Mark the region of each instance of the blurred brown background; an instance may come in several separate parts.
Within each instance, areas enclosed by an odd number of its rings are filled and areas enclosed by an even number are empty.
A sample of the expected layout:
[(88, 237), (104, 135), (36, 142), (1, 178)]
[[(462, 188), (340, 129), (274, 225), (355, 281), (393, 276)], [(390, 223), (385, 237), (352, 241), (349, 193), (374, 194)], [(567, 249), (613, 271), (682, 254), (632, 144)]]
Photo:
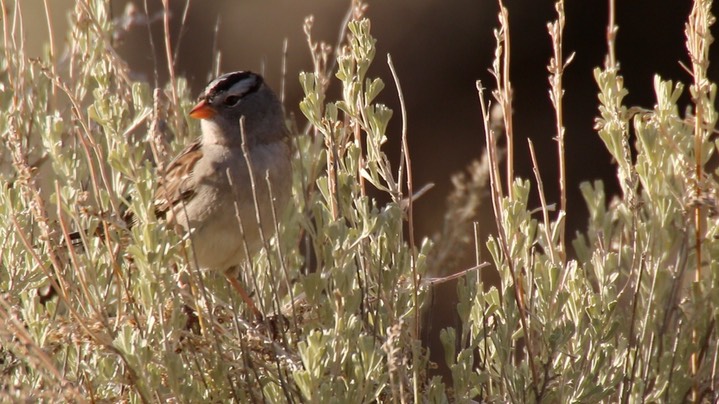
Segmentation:
[[(397, 111), (389, 130), (388, 156), (399, 156), (400, 124), (397, 96), (386, 62), (386, 54), (391, 53), (405, 94), (415, 187), (432, 181), (437, 186), (414, 206), (418, 235), (430, 235), (440, 228), (451, 173), (462, 171), (471, 160), (480, 157), (484, 136), (474, 82), (480, 78), (490, 90), (494, 80), (487, 70), (491, 65), (495, 43), (492, 31), (497, 25), (497, 3), (492, 0), (398, 0), (369, 2), (368, 14), (379, 48), (370, 76), (381, 76), (387, 85), (379, 100)], [(214, 27), (219, 23), (217, 46), (222, 52), (222, 71), (243, 70), (262, 71), (275, 90), (280, 88), (283, 40), (288, 40), (286, 108), (304, 122), (297, 105), (302, 95), (297, 76), (301, 70), (312, 70), (302, 26), (306, 16), (314, 15), (313, 37), (334, 45), (349, 2), (333, 0), (281, 1), (191, 1), (184, 27), (181, 23), (186, 1), (171, 1), (171, 26), (173, 45), (178, 46), (177, 72), (188, 77), (195, 95), (205, 86), (213, 61)], [(603, 178), (608, 192), (617, 192), (616, 172), (603, 145), (592, 128), (598, 104), (592, 70), (603, 63), (606, 47), (607, 1), (566, 1), (565, 53), (577, 52), (565, 75), (565, 115), (568, 174), (568, 239), (585, 227), (587, 210), (577, 188), (581, 181)], [(548, 202), (558, 202), (558, 172), (553, 114), (548, 94), (547, 69), (551, 49), (546, 24), (555, 18), (553, 0), (505, 0), (510, 14), (512, 50), (512, 81), (514, 89), (514, 115), (517, 175), (534, 181), (526, 139), (531, 138), (535, 143)], [(634, 0), (617, 2), (617, 23), (619, 27), (617, 54), (629, 93), (626, 104), (653, 107), (653, 74), (687, 83), (692, 80), (677, 62), (689, 63), (684, 43), (684, 23), (692, 5), (687, 1)], [(153, 83), (156, 65), (160, 84), (167, 80), (161, 20), (157, 20), (149, 26), (134, 26), (118, 42), (118, 48), (138, 77)], [(38, 51), (47, 37), (41, 0), (23, 0), (27, 12), (36, 14), (39, 27), (27, 41)], [(56, 32), (64, 33), (72, 0), (54, 0), (50, 2)], [(432, 308), (453, 313), (454, 304), (446, 297), (454, 293), (454, 285), (444, 285), (436, 290)], [(484, 238), (493, 225), (489, 203), (480, 217)], [(161, 1), (146, 0), (150, 18), (160, 15)], [(434, 330), (452, 324), (451, 316), (444, 315), (442, 320), (428, 320)], [(128, 1), (112, 1), (114, 17), (122, 17)], [(473, 257), (469, 254), (456, 268), (447, 268), (447, 274), (472, 266)], [(719, 76), (716, 62), (710, 68), (709, 77), (716, 82)], [(135, 1), (136, 9), (144, 14), (144, 2)], [(147, 32), (151, 32), (156, 47), (154, 55)], [(533, 206), (540, 206), (534, 187)], [(690, 101), (686, 95), (682, 99), (683, 107)]]

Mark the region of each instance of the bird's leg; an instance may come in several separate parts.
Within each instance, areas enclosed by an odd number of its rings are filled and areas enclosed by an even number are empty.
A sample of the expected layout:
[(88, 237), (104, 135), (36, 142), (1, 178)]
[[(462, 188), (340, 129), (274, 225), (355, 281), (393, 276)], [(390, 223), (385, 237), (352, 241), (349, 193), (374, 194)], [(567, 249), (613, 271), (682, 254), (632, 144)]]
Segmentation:
[(263, 316), (250, 297), (244, 289), (240, 282), (232, 271), (225, 272), (227, 278), (235, 290), (239, 293), (243, 300), (249, 307), (255, 315), (258, 320), (262, 320)]

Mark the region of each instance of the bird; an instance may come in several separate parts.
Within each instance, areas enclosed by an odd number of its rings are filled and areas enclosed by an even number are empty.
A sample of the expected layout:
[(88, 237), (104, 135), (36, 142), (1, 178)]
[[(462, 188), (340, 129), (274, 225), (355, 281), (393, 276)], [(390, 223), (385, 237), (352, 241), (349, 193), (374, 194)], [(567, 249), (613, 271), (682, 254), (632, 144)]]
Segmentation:
[[(199, 96), (196, 104), (189, 113), (190, 118), (200, 119), (201, 134), (170, 162), (159, 180), (153, 200), (156, 218), (163, 219), (179, 234), (190, 234), (195, 261), (200, 270), (212, 270), (223, 271), (227, 279), (258, 318), (263, 316), (236, 277), (244, 262), (262, 247), (261, 229), (266, 238), (275, 233), (275, 222), (272, 211), (273, 207), (279, 216), (290, 200), (292, 178), (290, 138), (282, 104), (275, 93), (267, 84), (261, 75), (248, 71), (236, 71), (219, 76), (209, 83)], [(257, 210), (255, 206), (250, 167), (254, 178)]]

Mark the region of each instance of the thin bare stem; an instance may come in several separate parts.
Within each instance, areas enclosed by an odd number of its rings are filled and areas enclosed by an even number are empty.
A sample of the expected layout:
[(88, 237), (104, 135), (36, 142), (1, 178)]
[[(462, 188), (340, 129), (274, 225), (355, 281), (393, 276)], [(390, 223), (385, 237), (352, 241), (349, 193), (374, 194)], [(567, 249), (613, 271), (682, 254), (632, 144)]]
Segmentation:
[(175, 73), (172, 46), (171, 42), (170, 23), (169, 25), (170, 15), (169, 0), (162, 0), (164, 14), (163, 15), (165, 51), (170, 79), (171, 95), (175, 113), (175, 117), (178, 129), (181, 126), (179, 125), (180, 119), (179, 112), (177, 109), (179, 102), (177, 91), (177, 85)]
[[(244, 158), (247, 164), (255, 213), (255, 217), (258, 230), (262, 244), (267, 251), (269, 251), (269, 240), (265, 233), (262, 223), (261, 207), (260, 206), (258, 194), (257, 183), (255, 177), (255, 171), (253, 165), (246, 134), (244, 121), (245, 121), (244, 115), (240, 120), (240, 130), (242, 142), (241, 146)], [(271, 263), (268, 256), (268, 266), (271, 277), (273, 273)], [(280, 310), (280, 304), (275, 293), (276, 304), (276, 308), (279, 313)], [(277, 283), (273, 281), (273, 286)]]
[(615, 22), (615, 0), (608, 0), (608, 23), (606, 31), (606, 38), (608, 50), (606, 62), (605, 60), (606, 67), (610, 70), (616, 71), (617, 67), (616, 54), (615, 48), (617, 32), (618, 32), (618, 27)]
[[(412, 250), (412, 257), (411, 262), (413, 278), (413, 287), (415, 288), (413, 296), (416, 306), (418, 303), (418, 285), (420, 281), (417, 275), (415, 258), (416, 254), (416, 250), (414, 232), (413, 207), (413, 185), (412, 166), (409, 149), (407, 133), (407, 120), (406, 107), (400, 82), (390, 55), (388, 53), (387, 58), (387, 62), (396, 85), (399, 99), (402, 121), (402, 154), (404, 158), (407, 176), (408, 202), (407, 206), (408, 220), (409, 243)], [(419, 333), (419, 309), (415, 311), (416, 331), (415, 338)]]
[[(11, 50), (14, 49), (11, 44), (9, 38), (9, 18), (2, 18), (3, 34), (3, 48), (5, 56), (5, 60), (9, 63), (10, 61), (14, 60), (11, 56)], [(2, 16), (7, 16), (9, 15), (7, 7), (5, 0), (0, 0), (0, 11)], [(12, 85), (12, 75), (8, 75), (8, 80)], [(8, 71), (10, 68), (8, 64)]]
[(219, 48), (219, 34), (221, 22), (221, 17), (219, 14), (216, 19), (213, 31), (212, 54), (215, 56), (212, 61), (211, 73), (212, 77), (216, 77), (220, 75), (221, 66), (222, 58), (222, 53)]
[(530, 138), (528, 140), (529, 148), (535, 176), (537, 183), (540, 200), (541, 204), (544, 223), (544, 229), (547, 246), (545, 247), (549, 250), (549, 254), (553, 265), (559, 265), (557, 254), (554, 248), (554, 244), (551, 235), (551, 223), (549, 217), (542, 179), (540, 173), (533, 143)]
[(435, 286), (453, 280), (460, 278), (464, 276), (470, 272), (477, 271), (490, 266), (491, 264), (487, 262), (478, 262), (475, 266), (468, 268), (447, 276), (443, 277), (435, 277), (429, 278), (427, 277), (422, 279), (422, 286)]
[(282, 53), (281, 72), (280, 91), (279, 98), (280, 96), (280, 101), (283, 106), (285, 105), (286, 90), (287, 70), (288, 44), (288, 39), (284, 38), (283, 42)]
[[(45, 15), (47, 23), (48, 31), (50, 59), (51, 70), (54, 77), (56, 74), (56, 56), (54, 40), (54, 32), (51, 17), (50, 18), (51, 13), (49, 9), (48, 0), (43, 0), (44, 6)], [(56, 88), (53, 86), (51, 90), (53, 99), (53, 106), (57, 106), (57, 95)]]
[(156, 172), (163, 173), (165, 169), (165, 165), (168, 160), (169, 153), (168, 146), (161, 129), (166, 117), (165, 99), (163, 91), (157, 87), (153, 92), (153, 105), (152, 116), (148, 133), (150, 146), (156, 166)]
[[(277, 254), (281, 269), (283, 271), (285, 283), (290, 299), (291, 317), (295, 332), (299, 331), (297, 320), (294, 301), (295, 301), (294, 291), (290, 282), (290, 275), (287, 266), (285, 257), (280, 244), (280, 235), (279, 216), (274, 201), (275, 201), (272, 183), (268, 172), (265, 178), (271, 202), (270, 205), (274, 228), (277, 239)], [(279, 308), (278, 313), (281, 313), (281, 308)]]
[(565, 62), (563, 54), (563, 34), (565, 26), (564, 0), (559, 0), (554, 4), (557, 11), (557, 20), (547, 24), (553, 47), (553, 54), (548, 67), (550, 74), (549, 80), (550, 84), (550, 96), (555, 112), (556, 138), (558, 149), (559, 171), (560, 205), (560, 210), (558, 218), (559, 234), (559, 252), (562, 262), (566, 262), (566, 240), (565, 236), (566, 226), (565, 216), (567, 212), (566, 186), (567, 182), (566, 175), (565, 137), (565, 129), (563, 123), (563, 104), (562, 100), (564, 95), (563, 82), (563, 76), (564, 70), (572, 61), (574, 54), (570, 55)]
[[(502, 109), (506, 135), (507, 139), (507, 165), (506, 169), (507, 175), (507, 194), (511, 199), (513, 195), (512, 184), (514, 180), (513, 170), (514, 166), (514, 138), (513, 133), (512, 88), (510, 80), (510, 57), (511, 53), (510, 38), (510, 30), (508, 10), (504, 5), (502, 0), (498, 0), (500, 11), (499, 16), (500, 28), (496, 35), (498, 43), (494, 74), (497, 80), (497, 89), (494, 94)], [(502, 61), (498, 60), (501, 52)]]
[[(159, 87), (159, 79), (158, 64), (155, 41), (153, 37), (151, 28), (150, 19), (148, 18), (146, 25), (147, 31), (148, 40), (150, 45), (151, 52), (151, 56), (153, 63), (153, 84), (155, 87)], [(143, 0), (144, 10), (145, 15), (149, 17), (148, 1), (149, 0)]]
[(186, 0), (185, 6), (182, 17), (180, 26), (180, 30), (178, 34), (176, 46), (174, 50), (172, 71), (175, 71), (176, 63), (178, 59), (182, 41), (188, 16), (191, 2), (191, 0)]
[(357, 147), (359, 151), (358, 156), (357, 172), (357, 176), (359, 180), (360, 190), (360, 195), (364, 197), (366, 194), (366, 181), (362, 173), (365, 169), (366, 163), (364, 154), (363, 154), (361, 130), (362, 129), (360, 121), (357, 119), (353, 119), (353, 123), (352, 128), (354, 137), (355, 147)]
[[(413, 286), (414, 324), (414, 339), (419, 338), (420, 320), (420, 314), (419, 297), (418, 293), (420, 280), (417, 272), (416, 263), (416, 250), (414, 230), (413, 205), (413, 184), (412, 165), (408, 143), (407, 128), (407, 117), (405, 101), (400, 82), (390, 55), (388, 53), (387, 61), (397, 89), (400, 105), (402, 121), (402, 154), (406, 169), (408, 199), (409, 199), (407, 211), (408, 223), (409, 242), (411, 250), (411, 257), (410, 262), (413, 280)], [(419, 400), (419, 366), (413, 366), (414, 372), (414, 390), (415, 400)], [(413, 349), (413, 353), (416, 353), (417, 349)], [(401, 190), (402, 184), (398, 184)], [(417, 363), (417, 357), (415, 357), (415, 363)]]
[(326, 163), (327, 167), (328, 190), (330, 206), (333, 220), (337, 220), (339, 217), (339, 211), (337, 193), (337, 171), (336, 167), (337, 153), (334, 137), (336, 131), (329, 129), (325, 135), (324, 138), (327, 151)]

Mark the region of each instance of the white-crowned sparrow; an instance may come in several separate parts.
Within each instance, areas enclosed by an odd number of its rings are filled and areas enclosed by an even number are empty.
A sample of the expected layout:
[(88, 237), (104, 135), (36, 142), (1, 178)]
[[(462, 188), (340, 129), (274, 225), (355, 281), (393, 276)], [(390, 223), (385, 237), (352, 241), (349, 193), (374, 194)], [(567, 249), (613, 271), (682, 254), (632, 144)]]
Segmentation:
[[(262, 244), (253, 195), (249, 167), (242, 148), (241, 119), (255, 181), (261, 226), (266, 237), (273, 235), (275, 230), (272, 209), (273, 203), (278, 214), (282, 212), (291, 194), (291, 167), (288, 134), (281, 103), (260, 75), (250, 72), (240, 71), (222, 75), (209, 83), (198, 99), (198, 103), (188, 115), (201, 120), (201, 137), (183, 150), (167, 167), (155, 195), (155, 213), (158, 218), (164, 218), (182, 234), (190, 233), (195, 259), (200, 269), (223, 270), (232, 284), (255, 314), (259, 312), (236, 278), (236, 270), (247, 259), (243, 243), (246, 242), (250, 254), (259, 250)], [(266, 181), (267, 173), (271, 184), (272, 200)]]

